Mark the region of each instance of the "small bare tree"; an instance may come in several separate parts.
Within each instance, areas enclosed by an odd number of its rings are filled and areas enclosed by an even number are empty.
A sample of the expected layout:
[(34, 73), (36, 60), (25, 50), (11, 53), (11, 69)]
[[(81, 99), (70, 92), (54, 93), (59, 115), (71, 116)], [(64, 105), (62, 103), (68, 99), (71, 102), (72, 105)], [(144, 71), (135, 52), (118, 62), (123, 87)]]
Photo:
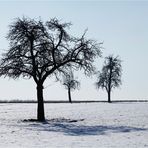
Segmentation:
[(44, 23), (40, 20), (36, 20), (24, 17), (21, 19), (19, 18), (10, 25), (9, 32), (7, 38), (10, 42), (10, 47), (6, 53), (3, 56), (0, 63), (0, 76), (4, 75), (5, 76), (11, 77), (15, 79), (20, 77), (20, 76), (29, 78), (33, 78), (37, 86), (37, 99), (38, 103), (37, 116), (38, 121), (44, 121), (45, 119), (44, 111), (43, 90), (43, 85), (47, 77), (53, 76), (58, 76), (62, 73), (64, 73), (69, 70), (69, 68), (78, 70), (83, 69), (86, 75), (92, 74), (95, 68), (93, 64), (95, 58), (101, 56), (100, 45), (93, 40), (86, 39), (86, 32), (80, 37), (73, 37), (67, 32), (67, 28), (70, 28), (71, 23), (60, 23), (58, 19), (54, 18)]
[(80, 82), (75, 79), (74, 78), (72, 71), (71, 73), (65, 76), (64, 75), (64, 80), (63, 84), (68, 91), (68, 94), (69, 102), (72, 103), (71, 95), (71, 91), (79, 88), (80, 84)]
[(98, 82), (96, 82), (96, 84), (97, 88), (101, 88), (103, 89), (105, 88), (108, 94), (108, 102), (111, 102), (111, 93), (112, 89), (120, 86), (121, 84), (121, 76), (122, 72), (121, 61), (118, 56), (116, 57), (115, 57), (112, 55), (111, 55), (105, 58), (105, 60), (104, 65), (101, 72), (99, 72), (98, 78)]

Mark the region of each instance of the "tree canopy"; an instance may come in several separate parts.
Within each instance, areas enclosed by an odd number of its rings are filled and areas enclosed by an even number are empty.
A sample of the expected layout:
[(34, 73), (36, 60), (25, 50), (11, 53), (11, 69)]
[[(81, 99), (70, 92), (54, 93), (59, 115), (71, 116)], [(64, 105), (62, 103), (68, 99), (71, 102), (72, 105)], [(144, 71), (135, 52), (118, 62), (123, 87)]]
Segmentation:
[(15, 22), (11, 24), (7, 38), (10, 42), (10, 48), (7, 53), (3, 54), (3, 58), (0, 65), (0, 75), (8, 76), (13, 78), (17, 78), (22, 75), (23, 77), (27, 77), (29, 78), (33, 77), (37, 84), (39, 80), (43, 83), (48, 76), (52, 74), (56, 74), (61, 72), (65, 72), (70, 67), (77, 69), (84, 69), (85, 74), (89, 74), (93, 72), (94, 68), (93, 64), (94, 58), (101, 55), (100, 46), (96, 41), (85, 38), (85, 33), (79, 38), (74, 37), (68, 34), (67, 30), (72, 25), (69, 23), (61, 23), (55, 18), (48, 21), (44, 24), (41, 20), (38, 21), (24, 17), (22, 19), (18, 18)]
[(63, 80), (63, 84), (67, 90), (68, 89), (75, 90), (77, 88), (79, 88), (80, 84), (80, 82), (75, 79), (74, 80), (74, 76), (72, 72), (71, 73), (65, 76), (64, 76)]

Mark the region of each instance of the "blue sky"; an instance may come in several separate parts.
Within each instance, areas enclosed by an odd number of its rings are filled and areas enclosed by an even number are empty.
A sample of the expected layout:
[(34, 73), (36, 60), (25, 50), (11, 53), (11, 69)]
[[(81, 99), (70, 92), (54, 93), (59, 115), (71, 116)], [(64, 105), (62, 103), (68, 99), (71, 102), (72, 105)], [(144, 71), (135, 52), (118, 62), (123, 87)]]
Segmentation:
[[(9, 44), (5, 37), (8, 32), (8, 26), (13, 22), (14, 18), (25, 16), (32, 18), (37, 18), (41, 17), (45, 21), (51, 18), (56, 17), (62, 21), (67, 22), (72, 22), (73, 25), (70, 32), (74, 35), (77, 36), (81, 35), (86, 28), (88, 28), (87, 36), (100, 42), (104, 41), (103, 57), (104, 57), (110, 54), (118, 55), (122, 58), (123, 72), (122, 79), (123, 83), (121, 87), (113, 91), (112, 97), (115, 101), (115, 99), (148, 99), (148, 78), (147, 80), (148, 72), (147, 66), (148, 61), (148, 1), (83, 1), (38, 1), (16, 1), (12, 0), (10, 1), (0, 1), (0, 53), (3, 53), (5, 49), (8, 49)], [(0, 78), (0, 99), (36, 99), (36, 89), (35, 83), (31, 80), (25, 80), (21, 78), (17, 80), (13, 80), (8, 78)], [(106, 92), (100, 90), (96, 90), (94, 84), (96, 80), (96, 77), (89, 78), (84, 76), (83, 72), (79, 72), (79, 79), (81, 83), (81, 87), (79, 91), (74, 91), (72, 95), (74, 100), (86, 99), (93, 100), (106, 100), (107, 96)], [(46, 100), (67, 100), (67, 93), (63, 86), (60, 83), (56, 82), (52, 78), (47, 80), (45, 84), (44, 95)], [(100, 70), (102, 65), (103, 59), (97, 59), (96, 62), (97, 69)]]

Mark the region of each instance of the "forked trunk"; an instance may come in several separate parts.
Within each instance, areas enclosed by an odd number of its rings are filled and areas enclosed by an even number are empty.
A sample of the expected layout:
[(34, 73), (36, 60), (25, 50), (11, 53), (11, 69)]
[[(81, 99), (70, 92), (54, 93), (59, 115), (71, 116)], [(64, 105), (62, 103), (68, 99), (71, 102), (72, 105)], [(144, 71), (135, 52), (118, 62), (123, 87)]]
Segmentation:
[(72, 103), (71, 97), (71, 93), (70, 88), (68, 88), (68, 92), (69, 102)]
[(43, 94), (43, 86), (41, 85), (37, 85), (37, 101), (38, 105), (37, 110), (37, 120), (40, 121), (45, 121), (44, 108)]

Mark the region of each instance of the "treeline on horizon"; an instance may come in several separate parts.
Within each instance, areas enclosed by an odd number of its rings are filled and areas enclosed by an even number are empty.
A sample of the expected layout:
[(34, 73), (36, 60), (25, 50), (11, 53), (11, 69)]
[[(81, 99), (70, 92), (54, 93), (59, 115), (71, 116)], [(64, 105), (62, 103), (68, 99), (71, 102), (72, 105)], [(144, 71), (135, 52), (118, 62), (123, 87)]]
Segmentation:
[[(0, 103), (37, 103), (37, 101), (35, 100), (0, 100)], [(99, 100), (73, 100), (73, 103), (105, 103), (109, 101), (101, 100), (97, 101)], [(136, 99), (134, 100), (112, 100), (112, 103), (115, 103), (118, 102), (116, 103), (120, 102), (118, 103), (123, 102), (148, 102), (148, 100), (144, 99), (145, 100)], [(67, 100), (44, 100), (44, 103), (69, 103), (69, 101)]]

